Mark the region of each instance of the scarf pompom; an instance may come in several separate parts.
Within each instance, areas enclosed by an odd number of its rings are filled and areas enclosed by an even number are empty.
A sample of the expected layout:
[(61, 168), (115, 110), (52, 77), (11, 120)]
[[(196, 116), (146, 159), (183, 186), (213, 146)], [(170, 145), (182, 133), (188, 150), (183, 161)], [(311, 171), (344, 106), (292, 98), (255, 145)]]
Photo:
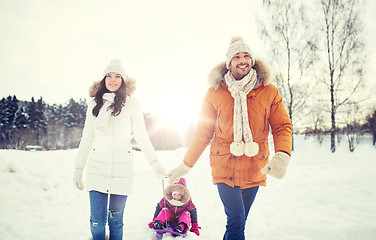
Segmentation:
[(231, 143), (230, 147), (230, 151), (233, 155), (238, 156), (240, 156), (244, 154), (244, 142), (242, 141), (240, 142), (235, 142)]
[(244, 150), (244, 154), (250, 157), (252, 157), (258, 154), (259, 150), (259, 145), (255, 142), (247, 142), (249, 143), (245, 143)]

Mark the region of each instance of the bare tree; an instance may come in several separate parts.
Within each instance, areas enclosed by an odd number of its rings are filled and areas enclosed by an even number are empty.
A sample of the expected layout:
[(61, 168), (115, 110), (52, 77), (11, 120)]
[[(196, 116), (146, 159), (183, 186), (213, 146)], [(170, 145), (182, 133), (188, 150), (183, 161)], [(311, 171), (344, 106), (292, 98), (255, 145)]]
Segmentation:
[(320, 146), (323, 142), (325, 133), (327, 128), (326, 128), (324, 119), (324, 115), (322, 109), (316, 105), (315, 107), (311, 107), (310, 110), (310, 114), (308, 115), (307, 122), (307, 126), (305, 132), (305, 138), (307, 138), (311, 136), (312, 135), (316, 137), (318, 142), (320, 143)]
[(325, 46), (324, 48), (327, 55), (327, 62), (324, 64), (326, 69), (324, 75), (324, 81), (330, 92), (331, 133), (331, 151), (335, 153), (336, 147), (336, 142), (335, 140), (337, 127), (336, 124), (336, 116), (338, 109), (351, 100), (359, 89), (363, 82), (364, 56), (364, 40), (362, 39), (363, 25), (361, 18), (361, 10), (365, 5), (359, 0), (320, 0), (320, 5), (322, 12), (322, 18), (320, 23), (324, 32)]
[[(303, 118), (306, 107), (307, 100), (315, 88), (314, 81), (310, 81), (309, 71), (314, 65), (317, 58), (314, 32), (311, 28), (312, 25), (306, 17), (307, 15), (302, 1), (272, 0), (263, 2), (267, 12), (265, 20), (258, 19), (260, 28), (261, 36), (267, 40), (268, 46), (271, 50), (272, 54), (271, 62), (275, 73), (276, 84), (282, 95), (294, 130), (295, 124)], [(294, 148), (294, 141), (292, 147)]]
[(346, 103), (340, 115), (342, 115), (343, 123), (345, 127), (344, 127), (343, 131), (347, 138), (348, 142), (349, 149), (352, 153), (354, 151), (356, 147), (359, 142), (360, 138), (363, 133), (361, 128), (362, 124), (361, 123), (362, 119), (364, 119), (364, 114), (361, 109), (358, 102), (349, 102), (347, 103)]
[(371, 134), (372, 134), (373, 138), (373, 145), (376, 145), (376, 110), (373, 110), (371, 114), (370, 114), (366, 117), (367, 125)]

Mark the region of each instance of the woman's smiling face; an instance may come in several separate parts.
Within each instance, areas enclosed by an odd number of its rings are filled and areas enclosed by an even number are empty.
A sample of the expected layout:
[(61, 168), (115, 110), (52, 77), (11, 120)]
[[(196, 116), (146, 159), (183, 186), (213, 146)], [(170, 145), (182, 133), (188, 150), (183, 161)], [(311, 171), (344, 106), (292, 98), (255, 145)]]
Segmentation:
[(105, 85), (108, 91), (113, 92), (115, 92), (121, 87), (122, 83), (122, 79), (121, 75), (115, 72), (111, 72), (106, 74), (105, 83)]

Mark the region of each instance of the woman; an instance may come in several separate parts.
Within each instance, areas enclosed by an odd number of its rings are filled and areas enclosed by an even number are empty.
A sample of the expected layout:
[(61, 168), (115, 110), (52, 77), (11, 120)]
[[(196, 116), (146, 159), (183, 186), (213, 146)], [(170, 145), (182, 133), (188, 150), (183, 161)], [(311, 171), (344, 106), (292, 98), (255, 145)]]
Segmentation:
[(83, 190), (83, 171), (86, 166), (86, 181), (85, 188), (89, 191), (90, 203), (90, 221), (93, 240), (105, 240), (105, 227), (108, 219), (111, 240), (118, 240), (123, 238), (123, 214), (127, 196), (132, 192), (133, 170), (133, 157), (131, 141), (131, 134), (133, 134), (138, 145), (151, 166), (160, 178), (166, 175), (166, 170), (161, 164), (157, 157), (146, 130), (143, 115), (138, 101), (131, 96), (135, 89), (135, 81), (125, 75), (124, 69), (118, 60), (113, 60), (105, 69), (102, 80), (93, 84), (90, 90), (90, 96), (94, 98), (89, 101), (84, 129), (75, 162), (74, 177), (74, 184), (79, 190)]

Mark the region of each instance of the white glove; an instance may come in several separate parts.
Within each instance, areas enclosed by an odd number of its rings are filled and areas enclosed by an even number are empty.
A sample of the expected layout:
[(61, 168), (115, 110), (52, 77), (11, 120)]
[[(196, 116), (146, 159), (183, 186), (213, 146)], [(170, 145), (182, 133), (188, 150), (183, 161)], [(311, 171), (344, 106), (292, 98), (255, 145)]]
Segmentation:
[(167, 176), (167, 171), (162, 164), (161, 164), (159, 160), (154, 161), (151, 165), (152, 168), (156, 173), (157, 178), (161, 179)]
[(83, 174), (83, 169), (79, 169), (81, 168), (77, 169), (74, 169), (73, 180), (74, 186), (78, 188), (79, 190), (83, 190), (84, 189), (84, 185), (82, 180)]
[(183, 162), (175, 168), (170, 171), (167, 176), (168, 176), (169, 180), (169, 184), (172, 184), (179, 180), (181, 176), (182, 176), (188, 173), (192, 168), (193, 167), (189, 167)]
[(275, 155), (270, 161), (261, 171), (261, 173), (270, 175), (271, 176), (280, 179), (284, 177), (289, 161), (291, 157), (287, 154), (283, 152), (276, 152)]

